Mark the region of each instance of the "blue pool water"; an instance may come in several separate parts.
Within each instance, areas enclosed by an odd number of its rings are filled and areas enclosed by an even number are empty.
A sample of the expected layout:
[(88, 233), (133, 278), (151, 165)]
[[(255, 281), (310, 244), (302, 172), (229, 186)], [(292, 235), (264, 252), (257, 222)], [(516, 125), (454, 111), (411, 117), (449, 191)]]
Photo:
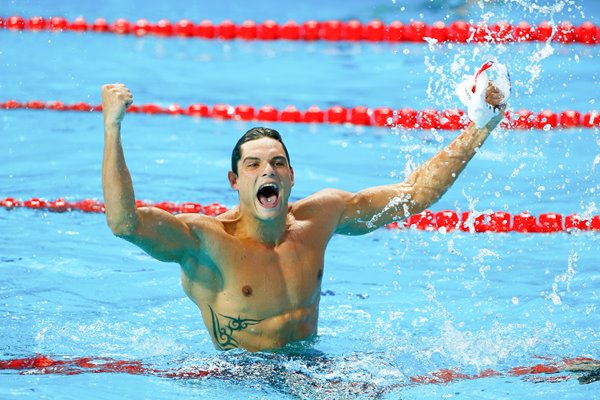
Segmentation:
[[(98, 357), (141, 361), (162, 370), (184, 370), (220, 367), (237, 379), (170, 379), (158, 376), (119, 374), (42, 375), (0, 371), (0, 398), (232, 398), (353, 398), (338, 381), (371, 383), (391, 388), (382, 398), (556, 398), (599, 399), (598, 382), (582, 386), (575, 380), (536, 383), (506, 374), (511, 368), (571, 357), (600, 358), (600, 316), (599, 234), (592, 232), (552, 235), (443, 233), (383, 230), (361, 237), (333, 237), (327, 254), (318, 338), (312, 346), (320, 357), (215, 352), (196, 308), (181, 291), (178, 266), (156, 262), (135, 247), (112, 236), (102, 215), (0, 209), (0, 360), (44, 354), (55, 358)], [(465, 71), (453, 67), (462, 62), (474, 68), (484, 57), (495, 56), (510, 67), (514, 83), (511, 109), (598, 110), (600, 83), (597, 70), (598, 46), (529, 43), (498, 46), (344, 43), (232, 42), (0, 31), (0, 101), (11, 99), (98, 103), (102, 83), (122, 81), (132, 89), (136, 103), (219, 103), (327, 108), (333, 104), (425, 108), (458, 107), (451, 89)], [(598, 214), (600, 136), (597, 129), (496, 131), (434, 210), (491, 210)], [(150, 6), (142, 2), (54, 2), (12, 1), (0, 7), (0, 15), (46, 16), (126, 18), (214, 20), (315, 19), (451, 20), (461, 18), (538, 22), (545, 19), (597, 22), (600, 9), (595, 2), (476, 2), (461, 9), (456, 2), (354, 2), (257, 3), (251, 7), (242, 2), (194, 3), (166, 2)], [(138, 199), (235, 205), (237, 200), (226, 182), (231, 146), (253, 123), (162, 116), (128, 115), (124, 123), (124, 148)], [(99, 113), (0, 111), (0, 198), (101, 198), (102, 117)], [(351, 190), (400, 181), (409, 169), (426, 160), (457, 134), (345, 126), (274, 123), (286, 141), (297, 178), (292, 198), (299, 199), (326, 187)], [(411, 378), (447, 368), (473, 375), (490, 368), (505, 376), (429, 385), (411, 384)]]

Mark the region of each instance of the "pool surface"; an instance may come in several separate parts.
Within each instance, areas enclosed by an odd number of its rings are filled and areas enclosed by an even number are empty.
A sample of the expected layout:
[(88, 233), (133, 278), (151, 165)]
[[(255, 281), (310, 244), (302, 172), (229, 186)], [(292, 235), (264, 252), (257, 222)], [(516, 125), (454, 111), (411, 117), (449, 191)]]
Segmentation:
[[(313, 342), (289, 347), (283, 354), (215, 351), (195, 305), (182, 292), (178, 265), (157, 262), (136, 247), (111, 235), (103, 214), (0, 208), (0, 361), (45, 356), (59, 363), (36, 368), (0, 369), (0, 398), (149, 398), (339, 399), (344, 398), (600, 399), (599, 382), (579, 384), (580, 373), (553, 371), (550, 367), (573, 358), (600, 359), (600, 232), (576, 231), (550, 234), (449, 232), (383, 229), (361, 237), (334, 236), (326, 253), (318, 336)], [(136, 104), (244, 104), (283, 107), (380, 106), (444, 109), (460, 107), (452, 86), (491, 56), (508, 65), (514, 83), (509, 109), (598, 111), (600, 83), (597, 66), (600, 46), (556, 43), (462, 44), (209, 40), (0, 30), (0, 103), (9, 99), (99, 103), (102, 83), (123, 82), (131, 88)], [(597, 127), (569, 129), (495, 130), (455, 184), (431, 210), (527, 212), (599, 215), (600, 134)], [(152, 5), (137, 0), (128, 2), (56, 2), (11, 1), (0, 8), (0, 15), (43, 16), (126, 18), (213, 20), (316, 20), (451, 21), (457, 19), (540, 23), (544, 20), (599, 23), (600, 5), (591, 1), (436, 2), (366, 1), (277, 3), (272, 1), (203, 3), (169, 2)], [(227, 180), (231, 149), (241, 134), (260, 123), (181, 116), (129, 114), (123, 124), (124, 149), (138, 200), (234, 204), (238, 201)], [(102, 115), (95, 113), (0, 109), (0, 198), (101, 199)], [(283, 134), (297, 178), (291, 200), (297, 200), (329, 186), (351, 191), (396, 182), (452, 140), (458, 132), (345, 125), (268, 123)], [(540, 364), (550, 370), (517, 371)]]

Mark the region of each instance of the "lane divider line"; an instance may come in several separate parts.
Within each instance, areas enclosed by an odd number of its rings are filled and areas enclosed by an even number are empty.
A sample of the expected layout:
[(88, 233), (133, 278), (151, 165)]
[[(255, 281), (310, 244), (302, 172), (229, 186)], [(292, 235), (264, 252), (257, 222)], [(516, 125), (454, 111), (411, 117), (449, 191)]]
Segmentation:
[(409, 42), (420, 43), (429, 42), (482, 43), (545, 42), (550, 41), (566, 44), (578, 43), (591, 45), (599, 43), (598, 34), (599, 29), (592, 21), (586, 21), (577, 27), (567, 20), (557, 24), (545, 21), (535, 26), (525, 21), (513, 25), (507, 21), (490, 24), (483, 22), (471, 23), (461, 20), (453, 21), (447, 25), (440, 20), (430, 24), (420, 21), (414, 21), (407, 23), (396, 21), (386, 24), (378, 19), (363, 23), (357, 20), (342, 21), (338, 20), (317, 21), (312, 19), (300, 24), (292, 20), (280, 24), (272, 20), (260, 22), (249, 20), (237, 24), (230, 20), (214, 23), (208, 19), (195, 23), (188, 19), (183, 19), (173, 23), (164, 18), (153, 24), (144, 18), (133, 22), (120, 18), (111, 23), (100, 17), (91, 24), (81, 17), (70, 21), (62, 17), (45, 18), (38, 16), (27, 18), (19, 16), (0, 17), (0, 27), (13, 31), (40, 31), (47, 30), (57, 32), (67, 31), (109, 33), (123, 35), (172, 37), (229, 40), (239, 39), (249, 41), (256, 40), (267, 41), (280, 40), (327, 41)]
[[(77, 375), (85, 373), (115, 373), (152, 376), (171, 379), (202, 379), (211, 378), (239, 380), (244, 377), (244, 373), (237, 370), (233, 371), (217, 367), (187, 367), (163, 369), (137, 360), (122, 360), (106, 357), (83, 357), (59, 358), (43, 355), (37, 355), (29, 358), (17, 358), (0, 360), (0, 371), (7, 370), (18, 371), (22, 374), (51, 375)], [(490, 369), (486, 369), (475, 375), (465, 374), (454, 368), (448, 368), (440, 369), (424, 375), (409, 376), (407, 383), (394, 384), (390, 388), (416, 385), (445, 384), (461, 380), (470, 380), (494, 377), (520, 377), (532, 382), (539, 383), (546, 382), (553, 383), (576, 379), (583, 384), (591, 383), (599, 380), (599, 369), (600, 361), (587, 357), (579, 357), (567, 358), (557, 361), (541, 357), (544, 362), (528, 366), (516, 366), (504, 372)]]
[[(540, 214), (536, 217), (528, 212), (513, 214), (503, 211), (488, 212), (443, 210), (439, 211), (426, 210), (421, 213), (411, 216), (402, 222), (395, 222), (385, 227), (389, 229), (415, 229), (419, 230), (446, 233), (457, 231), (472, 233), (506, 233), (510, 232), (529, 233), (546, 233), (584, 231), (600, 232), (600, 215), (586, 215), (575, 213), (564, 216), (559, 213), (549, 212)], [(59, 213), (77, 211), (88, 213), (105, 213), (104, 204), (94, 199), (86, 199), (79, 201), (71, 202), (61, 198), (51, 201), (39, 198), (33, 198), (23, 201), (10, 197), (0, 199), (0, 207), (9, 210), (17, 208), (25, 208)], [(197, 213), (212, 216), (216, 216), (228, 211), (227, 207), (218, 203), (213, 203), (205, 205), (193, 202), (174, 203), (166, 201), (155, 203), (136, 200), (137, 207), (156, 207), (174, 214), (183, 213)]]
[[(470, 121), (463, 110), (455, 109), (437, 110), (433, 109), (417, 110), (407, 107), (399, 109), (388, 107), (369, 108), (365, 106), (345, 107), (337, 105), (324, 110), (314, 105), (305, 110), (301, 110), (292, 105), (280, 110), (269, 105), (258, 107), (243, 105), (216, 104), (211, 106), (206, 104), (196, 103), (181, 107), (178, 103), (166, 106), (151, 103), (139, 105), (131, 105), (126, 112), (150, 115), (178, 115), (225, 120), (323, 124), (345, 124), (384, 127), (396, 127), (408, 129), (422, 129), (459, 130), (467, 126)], [(539, 129), (548, 130), (558, 128), (600, 128), (600, 113), (594, 110), (586, 112), (567, 110), (557, 112), (549, 110), (536, 111), (524, 110), (505, 111), (505, 117), (501, 124), (502, 128), (521, 130)], [(0, 103), (0, 110), (17, 110), (22, 109), (33, 110), (91, 112), (102, 112), (102, 106), (83, 102), (73, 103), (66, 103), (59, 101), (42, 101), (38, 100), (26, 101), (9, 100)]]

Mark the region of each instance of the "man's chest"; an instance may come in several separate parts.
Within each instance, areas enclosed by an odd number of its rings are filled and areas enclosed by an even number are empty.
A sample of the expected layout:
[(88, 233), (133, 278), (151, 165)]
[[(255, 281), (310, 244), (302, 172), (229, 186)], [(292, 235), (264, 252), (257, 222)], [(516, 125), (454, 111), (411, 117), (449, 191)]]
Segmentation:
[(301, 307), (307, 307), (313, 304), (317, 298), (320, 290), (323, 273), (324, 253), (321, 249), (309, 248), (296, 244), (284, 244), (274, 249), (245, 247), (232, 250), (220, 259), (223, 278), (223, 294), (233, 302), (238, 304), (242, 303), (251, 309), (271, 309), (276, 308), (280, 310)]

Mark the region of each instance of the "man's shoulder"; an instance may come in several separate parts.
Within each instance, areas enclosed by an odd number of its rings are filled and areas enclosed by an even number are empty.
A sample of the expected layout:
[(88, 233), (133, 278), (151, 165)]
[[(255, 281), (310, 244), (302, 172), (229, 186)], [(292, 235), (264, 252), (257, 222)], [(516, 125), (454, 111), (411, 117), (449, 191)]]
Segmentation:
[(190, 227), (193, 231), (210, 229), (213, 230), (223, 230), (223, 223), (218, 217), (210, 216), (202, 214), (190, 213), (182, 213), (175, 216), (182, 222)]
[(353, 194), (339, 189), (328, 188), (319, 191), (293, 203), (291, 206), (293, 212), (297, 214), (306, 211), (310, 212), (312, 214), (316, 212), (320, 214), (330, 212), (343, 206)]
[(335, 202), (344, 201), (352, 195), (352, 193), (338, 189), (332, 188), (326, 188), (312, 194), (302, 199), (295, 202), (294, 204), (309, 204), (307, 205), (318, 203), (331, 202)]

